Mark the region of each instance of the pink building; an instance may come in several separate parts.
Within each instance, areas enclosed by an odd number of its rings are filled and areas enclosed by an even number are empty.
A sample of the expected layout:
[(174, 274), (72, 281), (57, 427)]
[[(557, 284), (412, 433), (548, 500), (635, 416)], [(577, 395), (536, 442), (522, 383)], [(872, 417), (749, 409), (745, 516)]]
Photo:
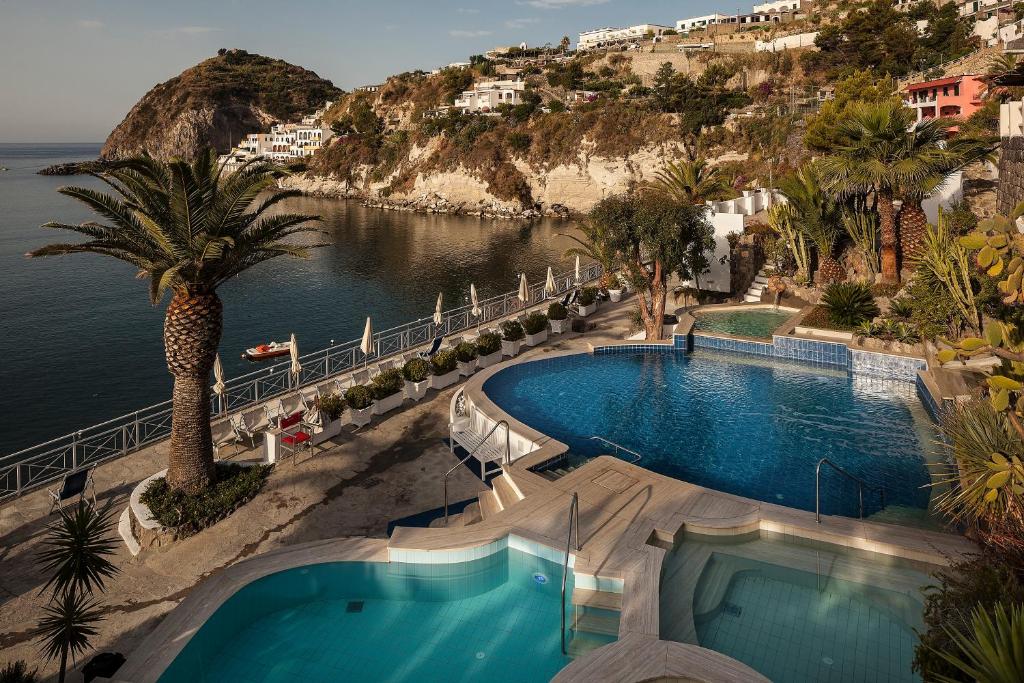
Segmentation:
[(905, 98), (906, 105), (917, 110), (917, 120), (933, 118), (937, 116), (966, 118), (982, 107), (982, 96), (988, 85), (977, 75), (970, 74), (944, 78), (912, 84), (906, 87)]

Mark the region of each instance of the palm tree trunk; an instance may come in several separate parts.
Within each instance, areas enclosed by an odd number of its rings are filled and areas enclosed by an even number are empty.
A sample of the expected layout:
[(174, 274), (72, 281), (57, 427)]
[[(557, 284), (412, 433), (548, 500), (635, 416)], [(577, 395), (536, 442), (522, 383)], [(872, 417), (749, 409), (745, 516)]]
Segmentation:
[(168, 368), (174, 377), (172, 425), (167, 481), (170, 487), (194, 495), (210, 485), (213, 477), (213, 449), (210, 425), (210, 393), (209, 378), (222, 332), (222, 303), (215, 293), (191, 295), (176, 293), (166, 311), (164, 334), (165, 352)]
[(905, 267), (913, 263), (920, 253), (924, 246), (927, 228), (927, 218), (923, 210), (920, 198), (905, 199), (899, 217), (899, 230), (901, 262)]
[(61, 654), (58, 683), (65, 683), (67, 662), (68, 646), (66, 642), (61, 649)]
[(899, 284), (900, 279), (899, 274), (897, 256), (897, 246), (898, 242), (893, 203), (893, 196), (891, 190), (879, 190), (878, 195), (878, 209), (880, 218), (881, 246), (880, 254), (881, 260), (882, 282), (888, 284)]

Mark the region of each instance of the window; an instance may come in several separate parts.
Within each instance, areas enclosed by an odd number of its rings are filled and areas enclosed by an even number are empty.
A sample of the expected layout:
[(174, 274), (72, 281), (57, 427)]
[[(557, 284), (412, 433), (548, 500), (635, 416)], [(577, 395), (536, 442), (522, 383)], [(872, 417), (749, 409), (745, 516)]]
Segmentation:
[(943, 86), (942, 92), (943, 96), (948, 96), (948, 86)]
[(959, 84), (954, 84), (953, 88), (954, 88), (953, 92), (954, 96), (959, 96), (960, 92), (959, 91)]

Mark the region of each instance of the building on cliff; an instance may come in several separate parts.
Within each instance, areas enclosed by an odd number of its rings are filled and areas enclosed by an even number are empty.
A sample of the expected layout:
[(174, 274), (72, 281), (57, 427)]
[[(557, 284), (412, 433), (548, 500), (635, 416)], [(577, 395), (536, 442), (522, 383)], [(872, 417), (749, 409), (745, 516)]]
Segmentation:
[(525, 81), (517, 80), (503, 80), (501, 81), (487, 81), (476, 84), (472, 89), (464, 91), (456, 98), (453, 106), (462, 113), (487, 113), (495, 110), (497, 106), (505, 104), (514, 105), (521, 104), (526, 85)]
[(646, 23), (623, 28), (608, 27), (581, 32), (579, 34), (577, 50), (586, 50), (627, 44), (632, 43), (637, 44), (642, 40), (649, 38), (656, 39), (661, 37), (666, 32), (674, 29), (670, 26)]
[(939, 116), (967, 118), (982, 107), (982, 96), (989, 87), (980, 75), (966, 74), (909, 84), (905, 89), (905, 104), (916, 111), (918, 121), (929, 119)]

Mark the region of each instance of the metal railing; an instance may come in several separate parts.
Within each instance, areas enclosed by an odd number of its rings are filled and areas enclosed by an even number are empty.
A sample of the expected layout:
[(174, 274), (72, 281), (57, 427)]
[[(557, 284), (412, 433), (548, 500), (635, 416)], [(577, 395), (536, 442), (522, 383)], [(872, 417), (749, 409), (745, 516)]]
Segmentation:
[(863, 520), (864, 514), (864, 508), (863, 493), (865, 488), (876, 490), (880, 493), (881, 504), (884, 509), (885, 503), (885, 493), (883, 488), (874, 486), (862, 479), (848, 472), (831, 461), (827, 458), (823, 458), (817, 462), (816, 471), (816, 488), (815, 493), (816, 503), (815, 510), (817, 523), (821, 524), (820, 505), (820, 474), (822, 465), (827, 464), (836, 471), (851, 480), (858, 484), (859, 504), (859, 518)]
[(582, 549), (579, 540), (579, 500), (577, 492), (573, 492), (569, 512), (569, 521), (561, 585), (561, 650), (563, 655), (567, 655), (566, 641), (565, 637), (566, 631), (565, 619), (566, 607), (566, 588), (568, 564), (571, 540), (575, 529), (575, 549), (578, 553)]
[[(225, 418), (229, 413), (248, 409), (264, 402), (353, 369), (430, 343), (438, 333), (447, 336), (507, 317), (546, 300), (545, 282), (529, 287), (529, 297), (525, 303), (518, 299), (517, 290), (479, 301), (480, 316), (473, 316), (471, 303), (443, 313), (442, 325), (435, 326), (432, 316), (374, 333), (374, 353), (366, 355), (360, 351), (361, 338), (341, 343), (301, 356), (302, 371), (297, 378), (292, 374), (288, 360), (230, 379), (223, 395), (211, 394), (211, 414)], [(19, 496), (28, 490), (53, 481), (82, 466), (93, 465), (129, 454), (168, 437), (171, 430), (172, 403), (165, 401), (21, 450), (0, 458), (0, 501)], [(579, 284), (571, 271), (555, 277), (556, 295), (561, 295), (580, 284), (591, 282), (601, 275), (601, 265), (593, 263), (581, 267)]]
[(451, 474), (467, 461), (482, 447), (486, 444), (491, 435), (497, 430), (499, 426), (504, 426), (506, 433), (506, 447), (505, 462), (510, 463), (510, 430), (508, 422), (504, 420), (501, 420), (496, 423), (482, 440), (463, 458), (449, 470), (445, 473), (443, 482), (444, 494), (444, 524), (447, 528), (449, 517), (448, 481)]
[(591, 436), (589, 440), (595, 440), (603, 443), (613, 448), (615, 456), (618, 457), (620, 451), (624, 452), (630, 455), (634, 459), (628, 460), (624, 460), (629, 463), (633, 464), (637, 462), (642, 458), (641, 454), (600, 436)]

